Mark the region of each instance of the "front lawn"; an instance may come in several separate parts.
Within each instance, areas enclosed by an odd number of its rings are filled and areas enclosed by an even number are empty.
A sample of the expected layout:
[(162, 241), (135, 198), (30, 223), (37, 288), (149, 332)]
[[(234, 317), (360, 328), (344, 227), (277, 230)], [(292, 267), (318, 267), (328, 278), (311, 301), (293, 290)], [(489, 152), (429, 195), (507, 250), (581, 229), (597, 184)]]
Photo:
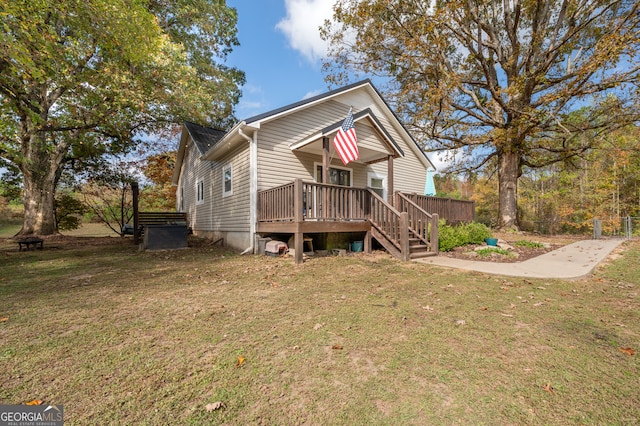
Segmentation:
[(403, 263), (382, 254), (314, 258), (297, 267), (292, 259), (239, 255), (200, 242), (197, 247), (177, 251), (139, 252), (126, 238), (66, 238), (45, 242), (45, 250), (18, 253), (16, 244), (0, 239), (0, 404), (15, 404), (37, 399), (64, 406), (66, 424), (382, 424), (448, 425), (453, 424), (635, 424), (640, 422), (640, 321), (640, 242), (629, 243), (591, 278), (575, 281), (506, 278), (450, 270), (411, 262)]

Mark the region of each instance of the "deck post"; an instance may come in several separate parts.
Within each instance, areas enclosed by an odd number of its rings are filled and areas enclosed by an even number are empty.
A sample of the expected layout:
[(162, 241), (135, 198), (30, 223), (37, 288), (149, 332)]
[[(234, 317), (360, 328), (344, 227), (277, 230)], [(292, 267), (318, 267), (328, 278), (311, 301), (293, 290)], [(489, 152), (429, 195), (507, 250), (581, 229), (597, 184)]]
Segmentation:
[(295, 264), (303, 264), (303, 235), (300, 231), (303, 220), (303, 184), (301, 178), (296, 178), (294, 182), (294, 220), (296, 227), (294, 235)]
[(327, 184), (329, 183), (329, 177), (328, 173), (329, 165), (329, 138), (325, 136), (323, 139), (322, 171), (322, 183)]
[(372, 235), (371, 230), (367, 230), (369, 231), (366, 231), (364, 242), (364, 249), (365, 253), (371, 253), (372, 251)]
[(389, 154), (388, 158), (387, 185), (388, 186), (387, 191), (387, 202), (393, 205), (394, 199), (393, 201), (394, 193), (394, 177), (393, 156)]
[(406, 261), (410, 260), (409, 233), (408, 212), (401, 212), (400, 215), (400, 224), (399, 222), (401, 256), (402, 260)]
[(132, 193), (133, 215), (133, 222), (134, 220), (133, 227), (134, 227), (133, 232), (133, 241), (135, 245), (139, 244), (140, 240), (139, 221), (139, 187), (138, 182), (131, 182)]
[(439, 217), (437, 213), (432, 214), (431, 222), (430, 237), (429, 239), (430, 243), (430, 250), (437, 255), (439, 252), (439, 240), (438, 225)]
[[(329, 172), (330, 160), (330, 156), (329, 154), (330, 150), (329, 137), (323, 137), (322, 173), (322, 184), (328, 184), (330, 180)], [(325, 218), (327, 214), (328, 210), (329, 203), (328, 192), (328, 188), (321, 188), (320, 191), (322, 195), (320, 198), (322, 211), (322, 217)]]

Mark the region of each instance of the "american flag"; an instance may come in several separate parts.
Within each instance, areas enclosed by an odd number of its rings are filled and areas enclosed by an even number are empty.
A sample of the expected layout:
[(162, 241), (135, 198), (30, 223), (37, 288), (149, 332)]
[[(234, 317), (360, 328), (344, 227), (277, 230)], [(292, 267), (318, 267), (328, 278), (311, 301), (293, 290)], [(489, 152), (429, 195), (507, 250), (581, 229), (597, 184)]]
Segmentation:
[(348, 163), (359, 159), (359, 154), (357, 144), (357, 140), (352, 111), (351, 108), (341, 127), (335, 137), (333, 141), (334, 146), (344, 165)]

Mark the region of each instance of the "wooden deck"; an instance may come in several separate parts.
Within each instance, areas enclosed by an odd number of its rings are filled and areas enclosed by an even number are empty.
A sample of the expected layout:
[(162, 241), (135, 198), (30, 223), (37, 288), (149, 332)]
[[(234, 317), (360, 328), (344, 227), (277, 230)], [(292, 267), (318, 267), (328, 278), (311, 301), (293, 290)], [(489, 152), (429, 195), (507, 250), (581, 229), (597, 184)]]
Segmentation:
[(435, 206), (431, 206), (426, 198), (435, 198), (409, 194), (395, 193), (393, 205), (388, 203), (377, 194), (368, 188), (357, 188), (303, 181), (298, 179), (293, 182), (271, 189), (258, 192), (258, 222), (256, 232), (261, 233), (294, 233), (296, 263), (302, 262), (303, 233), (361, 232), (365, 232), (364, 251), (371, 251), (371, 239), (374, 238), (393, 255), (404, 260), (438, 254), (438, 212), (427, 212), (425, 208), (433, 207), (450, 214), (454, 207), (463, 212), (454, 216), (457, 222), (466, 214), (469, 221), (473, 219), (473, 202), (437, 201)]

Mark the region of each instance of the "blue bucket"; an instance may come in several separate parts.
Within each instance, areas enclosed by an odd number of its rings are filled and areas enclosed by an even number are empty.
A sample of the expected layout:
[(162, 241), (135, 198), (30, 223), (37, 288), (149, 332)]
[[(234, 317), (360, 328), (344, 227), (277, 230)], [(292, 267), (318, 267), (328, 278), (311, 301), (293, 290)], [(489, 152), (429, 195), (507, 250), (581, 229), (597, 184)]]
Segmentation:
[(486, 238), (485, 241), (488, 246), (497, 246), (498, 240), (497, 238)]
[(351, 244), (351, 248), (352, 252), (362, 252), (363, 250), (363, 241), (355, 241)]

